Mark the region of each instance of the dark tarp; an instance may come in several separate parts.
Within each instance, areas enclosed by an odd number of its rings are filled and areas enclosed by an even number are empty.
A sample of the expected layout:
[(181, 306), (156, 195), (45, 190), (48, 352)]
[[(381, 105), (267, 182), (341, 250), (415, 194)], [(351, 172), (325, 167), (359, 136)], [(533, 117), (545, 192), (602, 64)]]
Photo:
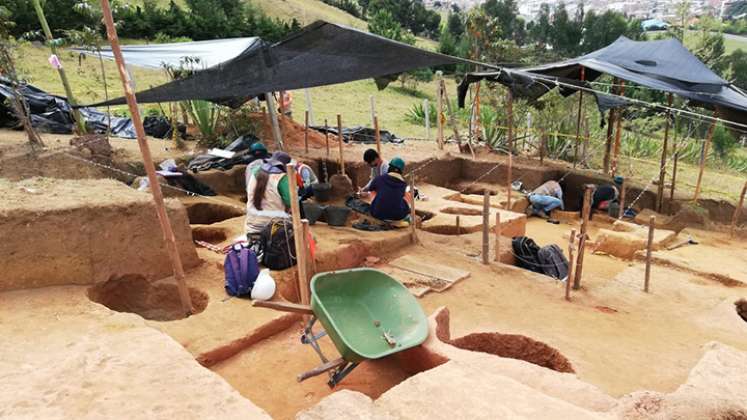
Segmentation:
[[(375, 137), (376, 134), (374, 129), (360, 126), (353, 127), (342, 127), (343, 141), (348, 143), (351, 142), (369, 144), (373, 144), (376, 142)], [(398, 137), (393, 133), (386, 130), (380, 130), (379, 133), (380, 141), (383, 143), (390, 143), (399, 144), (404, 143), (404, 139)], [(322, 133), (328, 133), (333, 136), (337, 136), (338, 132), (336, 127), (315, 126), (311, 126), (311, 128)]]
[[(740, 123), (747, 123), (747, 95), (717, 75), (675, 39), (648, 41), (633, 41), (625, 37), (620, 37), (613, 43), (606, 47), (583, 56), (565, 61), (515, 70), (503, 70), (503, 72), (520, 75), (532, 79), (533, 83), (523, 82), (518, 87), (511, 86), (512, 92), (520, 94), (521, 89), (529, 89), (529, 98), (536, 99), (556, 86), (549, 79), (579, 85), (581, 68), (585, 67), (585, 80), (594, 81), (604, 73), (653, 89), (678, 95), (689, 100), (696, 105), (711, 109), (718, 108), (720, 117)], [(506, 84), (514, 82), (514, 78), (502, 76), (495, 72), (491, 74), (482, 73), (483, 77)], [(567, 95), (573, 93), (573, 88), (563, 88), (560, 93)], [(466, 87), (460, 87), (466, 94)]]
[[(394, 74), (419, 68), (458, 63), (475, 63), (467, 60), (427, 51), (369, 33), (321, 21), (317, 21), (281, 42), (269, 46), (256, 44), (233, 59), (181, 79), (137, 93), (138, 103), (148, 103), (200, 99), (223, 102), (231, 98), (250, 98), (264, 93), (328, 85)], [(91, 106), (126, 104), (126, 98), (122, 97), (106, 102), (98, 103)]]
[[(74, 122), (71, 106), (65, 97), (50, 94), (32, 85), (26, 84), (20, 84), (17, 89), (27, 103), (32, 126), (40, 131), (55, 134), (72, 134)], [(19, 124), (13, 111), (10, 107), (10, 101), (14, 94), (10, 80), (0, 77), (0, 127), (19, 128)], [(92, 108), (80, 108), (80, 113), (84, 120), (88, 131), (101, 134), (106, 133), (109, 121), (107, 114)], [(147, 134), (154, 137), (163, 138), (169, 137), (171, 133), (171, 127), (168, 121), (163, 117), (145, 117), (144, 124)], [(135, 138), (136, 134), (131, 119), (111, 116), (111, 133), (115, 136), (125, 138)]]

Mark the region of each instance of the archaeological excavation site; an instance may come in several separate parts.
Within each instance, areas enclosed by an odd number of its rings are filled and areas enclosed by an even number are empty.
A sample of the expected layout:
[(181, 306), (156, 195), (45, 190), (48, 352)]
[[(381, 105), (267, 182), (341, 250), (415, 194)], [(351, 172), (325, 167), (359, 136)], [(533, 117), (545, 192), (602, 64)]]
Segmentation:
[[(603, 53), (626, 42), (666, 42), (618, 40), (592, 59), (561, 63), (564, 71), (489, 69), (463, 77), (458, 88), (439, 73), (426, 97), (423, 134), (399, 137), (386, 130), (386, 101), (362, 96), (356, 104), (334, 99), (333, 113), (311, 115), (324, 101), (317, 88), (403, 72), (465, 61), (329, 23), (315, 23), (283, 42), (248, 48), (224, 63), (134, 94), (122, 59), (137, 62), (146, 49), (120, 52), (113, 22), (105, 21), (126, 96), (71, 109), (63, 97), (9, 81), (7, 98), (22, 98), (31, 105), (14, 109), (18, 124), (0, 130), (0, 419), (747, 419), (747, 218), (744, 173), (728, 172), (729, 194), (716, 194), (726, 174), (705, 163), (716, 123), (739, 129), (747, 100), (724, 94), (712, 119), (701, 109), (702, 161), (691, 165), (671, 144), (681, 145), (676, 105), (647, 105), (661, 122), (662, 155), (644, 163), (631, 160), (623, 133), (632, 125), (628, 102), (620, 90), (602, 96), (594, 80), (618, 81), (633, 72)], [(219, 103), (241, 96), (240, 113), (222, 106), (225, 142), (207, 142), (197, 105), (182, 114), (179, 106)], [(566, 133), (554, 132), (552, 119), (518, 122), (534, 105), (546, 93), (562, 103), (571, 123)], [(127, 104), (133, 135), (117, 135), (113, 121), (97, 132), (90, 111)], [(141, 124), (138, 104), (163, 103), (168, 134), (160, 137)], [(38, 118), (57, 118), (29, 106), (43, 100), (66, 109), (68, 132), (52, 130)], [(680, 72), (669, 77), (641, 71), (630, 77), (642, 87), (651, 79), (666, 93)], [(483, 106), (501, 109), (495, 120), (458, 116)], [(599, 114), (605, 122), (601, 137), (588, 131)], [(552, 78), (551, 92), (537, 92), (541, 78)], [(85, 131), (76, 126), (78, 110), (89, 118)], [(342, 53), (356, 45), (369, 53), (353, 57)], [(653, 54), (649, 48), (624, 48), (627, 54)], [(296, 102), (290, 110), (285, 91), (296, 90)], [(360, 107), (365, 117), (345, 117)], [(692, 95), (681, 84), (675, 95)]]

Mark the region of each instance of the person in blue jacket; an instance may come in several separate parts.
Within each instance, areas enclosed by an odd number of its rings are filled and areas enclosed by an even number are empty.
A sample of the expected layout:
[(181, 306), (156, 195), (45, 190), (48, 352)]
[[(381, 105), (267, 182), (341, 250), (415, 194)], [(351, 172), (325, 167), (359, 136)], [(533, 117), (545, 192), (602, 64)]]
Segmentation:
[(396, 157), (389, 161), (388, 172), (373, 179), (368, 188), (371, 192), (376, 192), (376, 196), (371, 204), (370, 210), (371, 216), (381, 220), (395, 221), (409, 219), (410, 208), (405, 199), (407, 184), (403, 176), (405, 166), (405, 162), (402, 158)]

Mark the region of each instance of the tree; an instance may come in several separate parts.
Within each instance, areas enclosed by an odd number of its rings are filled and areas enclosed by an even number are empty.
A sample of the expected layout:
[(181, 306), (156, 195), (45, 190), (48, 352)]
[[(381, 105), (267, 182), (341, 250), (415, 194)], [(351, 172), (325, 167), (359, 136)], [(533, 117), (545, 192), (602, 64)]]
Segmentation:
[(448, 14), (446, 29), (452, 36), (457, 38), (463, 35), (465, 30), (464, 17), (459, 11), (453, 11)]
[(635, 40), (641, 38), (643, 33), (640, 24), (638, 20), (629, 21), (626, 17), (618, 12), (607, 11), (598, 16), (593, 10), (586, 14), (583, 23), (583, 38), (580, 53), (588, 53), (604, 47), (610, 44), (622, 35)]
[(369, 18), (368, 25), (369, 32), (394, 40), (407, 43), (411, 45), (414, 44), (414, 37), (406, 32), (402, 27), (394, 18), (391, 12), (385, 9), (381, 9)]
[(496, 18), (497, 22), (501, 29), (502, 34), (501, 38), (514, 40), (518, 42), (524, 37), (525, 29), (524, 21), (519, 17), (518, 10), (518, 6), (514, 0), (487, 0), (482, 7), (486, 14), (491, 17)]
[(737, 49), (725, 58), (728, 68), (728, 76), (729, 80), (741, 89), (747, 89), (747, 53), (741, 49)]
[(552, 29), (550, 7), (547, 3), (542, 3), (537, 17), (529, 32), (530, 39), (542, 46), (548, 45), (551, 40), (553, 28)]

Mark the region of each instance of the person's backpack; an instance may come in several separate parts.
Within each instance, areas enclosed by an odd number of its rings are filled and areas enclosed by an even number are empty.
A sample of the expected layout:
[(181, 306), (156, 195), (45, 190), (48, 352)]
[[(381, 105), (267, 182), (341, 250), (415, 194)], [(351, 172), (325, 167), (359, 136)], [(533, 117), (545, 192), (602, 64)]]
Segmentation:
[(292, 224), (290, 220), (280, 219), (282, 220), (276, 220), (269, 224), (262, 230), (260, 240), (262, 252), (262, 265), (273, 270), (282, 270), (294, 266), (296, 262), (294, 235)]
[(543, 273), (548, 276), (562, 280), (568, 276), (568, 272), (569, 262), (558, 245), (548, 245), (541, 248), (538, 253), (538, 259)]
[(234, 244), (226, 255), (224, 263), (225, 285), (226, 292), (231, 296), (240, 296), (249, 295), (259, 274), (259, 265), (256, 255), (252, 250), (241, 244)]
[(540, 266), (538, 255), (540, 248), (533, 239), (523, 236), (513, 237), (512, 244), (513, 252), (516, 258), (516, 263), (519, 267), (540, 273), (543, 272)]

